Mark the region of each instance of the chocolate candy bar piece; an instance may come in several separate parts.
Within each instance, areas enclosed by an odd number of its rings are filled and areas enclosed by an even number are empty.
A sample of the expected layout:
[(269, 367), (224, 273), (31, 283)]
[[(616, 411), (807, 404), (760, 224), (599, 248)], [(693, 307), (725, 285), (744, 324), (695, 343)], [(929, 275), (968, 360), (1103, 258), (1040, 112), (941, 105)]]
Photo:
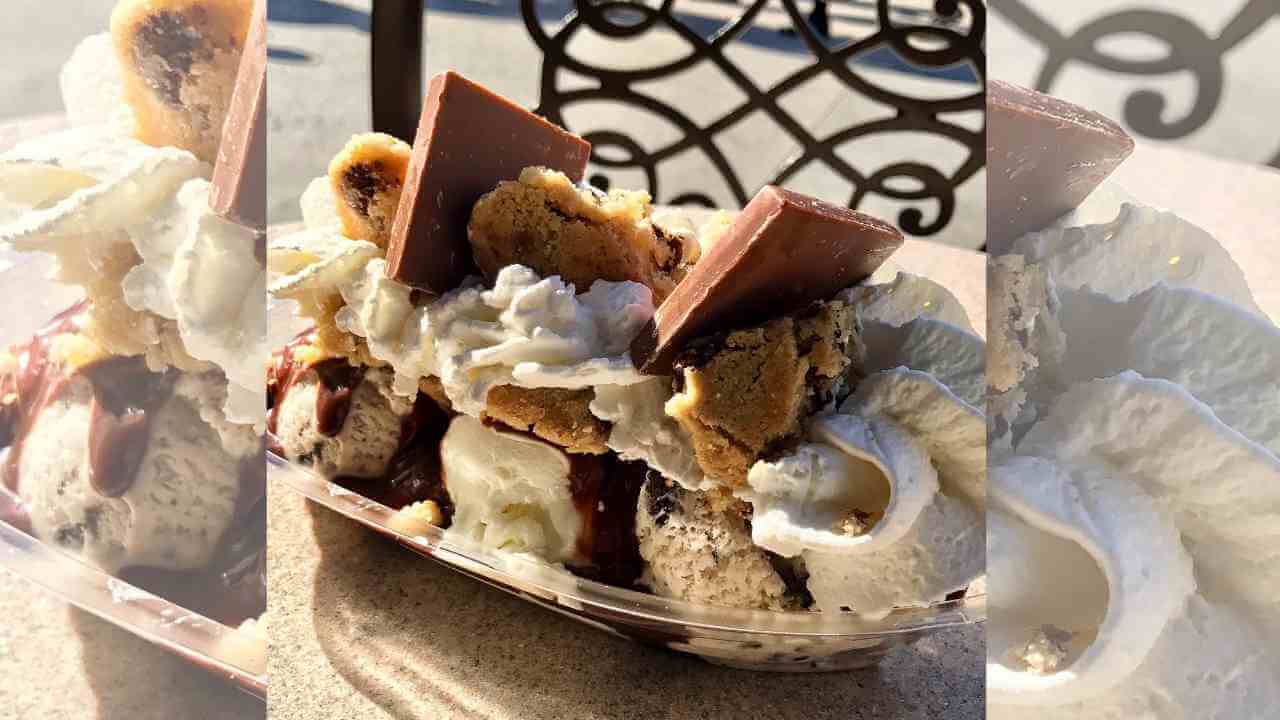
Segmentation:
[(752, 325), (830, 297), (869, 276), (905, 241), (897, 229), (870, 216), (774, 186), (766, 186), (748, 204), (725, 233), (659, 307), (650, 325), (634, 340), (630, 350), (635, 365), (645, 374), (670, 374), (675, 355), (690, 341), (709, 334)]
[(1021, 235), (1044, 227), (1057, 217), (1076, 208), (1133, 151), (1134, 141), (1119, 125), (1108, 118), (1065, 101), (1038, 92), (992, 79), (987, 86), (987, 219), (988, 247), (998, 253)]
[(389, 278), (439, 295), (458, 286), (474, 266), (466, 233), (472, 207), (481, 196), (495, 188), (499, 182), (517, 179), (523, 167), (542, 166), (562, 172), (575, 182), (582, 181), (591, 144), (451, 71), (432, 78), (386, 253)]
[(228, 113), (224, 124), (212, 181), (210, 205), (214, 212), (240, 224), (265, 231), (266, 219), (266, 129), (265, 124), (266, 102), (266, 0), (257, 0), (239, 67)]

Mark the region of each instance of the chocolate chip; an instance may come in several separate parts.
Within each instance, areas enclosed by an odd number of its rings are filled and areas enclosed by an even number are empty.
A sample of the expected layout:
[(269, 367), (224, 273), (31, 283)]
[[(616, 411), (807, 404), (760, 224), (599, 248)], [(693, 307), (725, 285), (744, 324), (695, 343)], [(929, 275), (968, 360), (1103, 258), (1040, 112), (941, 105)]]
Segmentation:
[(149, 16), (138, 30), (134, 53), (135, 61), (150, 80), (153, 88), (169, 103), (176, 106), (182, 105), (181, 90), (184, 79), (196, 63), (212, 59), (212, 49), (201, 42), (201, 37), (195, 27), (206, 20), (204, 8), (190, 9), (190, 17), (174, 12), (159, 12)]
[(84, 543), (84, 526), (74, 524), (59, 527), (55, 532), (54, 537), (54, 542), (59, 545), (71, 549), (79, 549), (83, 547)]
[(350, 207), (363, 216), (369, 216), (369, 207), (377, 193), (385, 190), (387, 186), (382, 177), (383, 167), (381, 162), (355, 164), (347, 169), (343, 177), (344, 192), (345, 200)]
[(797, 561), (784, 558), (772, 552), (766, 551), (766, 555), (774, 570), (787, 588), (787, 594), (797, 600), (802, 608), (810, 608), (814, 603), (813, 596), (807, 587), (807, 573)]
[(656, 472), (651, 471), (646, 478), (646, 491), (649, 496), (648, 511), (657, 527), (664, 527), (677, 506), (679, 488)]

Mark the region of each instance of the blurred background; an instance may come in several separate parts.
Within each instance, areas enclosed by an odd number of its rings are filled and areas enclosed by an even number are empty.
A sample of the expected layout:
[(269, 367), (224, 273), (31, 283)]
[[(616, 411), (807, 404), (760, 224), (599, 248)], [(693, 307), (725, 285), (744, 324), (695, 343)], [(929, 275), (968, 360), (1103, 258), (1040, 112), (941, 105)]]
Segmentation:
[(1280, 84), (1276, 67), (1276, 51), (1280, 46), (1280, 3), (1275, 0), (1075, 0), (1060, 3), (1046, 0), (991, 0), (989, 44), (991, 76), (1054, 94), (1103, 113), (1122, 123), (1131, 134), (1145, 142), (1174, 144), (1229, 159), (1280, 167)]
[(60, 0), (54, 3), (40, 2), (5, 2), (5, 22), (0, 27), (0, 45), (9, 59), (0, 69), (0, 123), (17, 118), (61, 112), (63, 108), (58, 82), (59, 72), (78, 43), (89, 35), (106, 31), (115, 0)]
[[(811, 0), (649, 0), (592, 14), (592, 0), (429, 0), (425, 12), (425, 78), (450, 67), (592, 139), (597, 159), (588, 174), (596, 185), (649, 190), (658, 202), (739, 208), (761, 185), (782, 178), (787, 186), (885, 217), (920, 237), (967, 247), (981, 246), (985, 215), (982, 131), (982, 4), (976, 1), (862, 0), (816, 3)], [(372, 2), (368, 0), (270, 0), (270, 216), (273, 223), (298, 219), (298, 195), (353, 133), (370, 130), (370, 35)]]

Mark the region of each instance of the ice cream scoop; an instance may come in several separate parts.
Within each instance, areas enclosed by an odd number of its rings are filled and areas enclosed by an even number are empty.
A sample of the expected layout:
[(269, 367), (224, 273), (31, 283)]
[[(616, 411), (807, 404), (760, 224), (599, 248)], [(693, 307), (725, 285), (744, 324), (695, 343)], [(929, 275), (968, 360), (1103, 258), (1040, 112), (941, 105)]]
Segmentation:
[(586, 564), (589, 559), (583, 548), (588, 546), (583, 515), (575, 499), (575, 489), (602, 483), (604, 466), (593, 456), (569, 455), (551, 445), (530, 437), (489, 428), (474, 418), (462, 414), (453, 420), (439, 446), (445, 482), (456, 507), (448, 534), (511, 552), (526, 553), (557, 563)]
[(5, 482), (23, 501), (33, 533), (114, 572), (133, 565), (174, 570), (200, 569), (212, 559), (225, 533), (247, 513), (264, 491), (251, 465), (260, 461), (260, 445), (250, 427), (232, 425), (220, 417), (223, 392), (216, 376), (149, 372), (140, 358), (115, 358), (105, 355), (77, 333), (76, 314), (71, 312), (31, 342), (22, 352), (15, 367), (2, 380), (7, 393), (3, 413), (6, 430)]
[(767, 552), (753, 544), (742, 507), (725, 497), (694, 491), (654, 478), (644, 485), (636, 512), (636, 530), (646, 567), (642, 581), (657, 594), (691, 601), (738, 607), (777, 609), (798, 606), (802, 598), (790, 594), (786, 583)]

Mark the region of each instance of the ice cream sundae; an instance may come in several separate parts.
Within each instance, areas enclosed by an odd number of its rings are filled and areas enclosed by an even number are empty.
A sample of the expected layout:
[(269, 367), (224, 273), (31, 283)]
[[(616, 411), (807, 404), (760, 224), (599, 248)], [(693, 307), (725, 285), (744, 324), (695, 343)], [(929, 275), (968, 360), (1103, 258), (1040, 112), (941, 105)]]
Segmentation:
[(883, 265), (904, 240), (896, 229), (874, 218), (776, 187), (764, 187), (736, 217), (721, 212), (699, 227), (679, 213), (654, 209), (646, 192), (599, 191), (583, 183), (590, 145), (453, 72), (434, 77), (414, 144), (377, 134), (355, 135), (301, 197), (306, 229), (273, 239), (267, 250), (273, 296), (292, 301), (315, 326), (276, 353), (267, 380), (273, 450), (393, 509), (400, 527), (445, 526), (447, 539), (535, 557), (589, 578), (689, 601), (757, 609), (846, 611), (879, 618), (898, 607), (926, 605), (963, 590), (984, 571), (985, 489), (984, 343), (953, 296), (937, 284)]

